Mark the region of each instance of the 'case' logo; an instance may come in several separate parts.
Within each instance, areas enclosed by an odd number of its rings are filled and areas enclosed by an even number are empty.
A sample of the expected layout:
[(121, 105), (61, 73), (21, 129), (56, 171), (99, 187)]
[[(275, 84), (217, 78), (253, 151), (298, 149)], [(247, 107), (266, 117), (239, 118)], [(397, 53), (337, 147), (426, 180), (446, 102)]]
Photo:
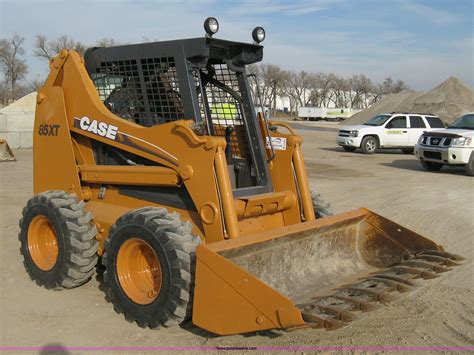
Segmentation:
[(117, 126), (110, 125), (104, 122), (100, 122), (96, 120), (91, 121), (89, 117), (83, 116), (80, 120), (79, 124), (81, 129), (112, 140), (115, 140), (118, 130)]

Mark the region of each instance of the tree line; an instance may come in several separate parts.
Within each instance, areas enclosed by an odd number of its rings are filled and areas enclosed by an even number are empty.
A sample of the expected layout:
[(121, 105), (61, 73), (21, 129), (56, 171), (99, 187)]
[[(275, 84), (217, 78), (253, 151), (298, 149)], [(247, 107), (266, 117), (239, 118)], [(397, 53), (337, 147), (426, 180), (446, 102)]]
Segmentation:
[[(26, 53), (24, 47), (25, 37), (18, 34), (14, 34), (9, 38), (0, 38), (0, 71), (3, 76), (0, 86), (0, 98), (2, 106), (7, 104), (31, 92), (36, 91), (41, 87), (45, 78), (36, 77), (32, 79), (27, 79), (28, 67), (25, 57)], [(40, 59), (44, 59), (46, 63), (63, 49), (72, 49), (83, 55), (88, 46), (81, 42), (77, 41), (66, 35), (62, 35), (53, 39), (48, 39), (45, 35), (39, 34), (35, 38), (35, 43), (32, 55)], [(119, 42), (112, 38), (101, 38), (92, 46), (97, 46), (104, 47), (120, 45), (125, 43)]]
[(364, 74), (355, 75), (346, 78), (333, 73), (311, 73), (304, 71), (293, 71), (282, 69), (278, 65), (268, 64), (251, 65), (249, 70), (254, 80), (251, 87), (255, 98), (259, 93), (264, 105), (275, 112), (278, 98), (289, 98), (290, 112), (296, 112), (299, 107), (307, 106), (318, 107), (329, 107), (333, 106), (343, 108), (365, 109), (378, 101), (383, 95), (397, 93), (409, 89), (408, 85), (402, 80), (394, 80), (390, 77), (386, 77), (382, 83), (375, 83)]
[[(383, 95), (400, 92), (409, 89), (407, 84), (402, 80), (394, 80), (389, 76), (381, 83), (375, 83), (363, 74), (355, 75), (346, 78), (333, 73), (311, 73), (304, 71), (294, 71), (282, 69), (278, 65), (268, 64), (249, 65), (249, 73), (255, 79), (251, 86), (255, 98), (260, 93), (264, 105), (276, 111), (277, 97), (288, 97), (290, 105), (290, 111), (294, 112), (302, 106), (327, 107), (333, 105), (337, 107), (360, 108), (366, 108), (378, 101)], [(3, 76), (0, 86), (0, 102), (5, 105), (30, 92), (38, 90), (45, 78), (35, 78), (27, 80), (28, 66), (25, 57), (24, 43), (25, 38), (18, 34), (14, 34), (9, 38), (0, 38), (0, 70)], [(48, 61), (59, 53), (63, 48), (76, 50), (81, 56), (88, 46), (81, 42), (73, 39), (66, 34), (50, 40), (44, 35), (38, 34), (35, 39), (35, 43), (32, 55)], [(102, 38), (91, 46), (107, 47), (126, 44), (111, 38)], [(144, 38), (145, 43), (149, 40)]]

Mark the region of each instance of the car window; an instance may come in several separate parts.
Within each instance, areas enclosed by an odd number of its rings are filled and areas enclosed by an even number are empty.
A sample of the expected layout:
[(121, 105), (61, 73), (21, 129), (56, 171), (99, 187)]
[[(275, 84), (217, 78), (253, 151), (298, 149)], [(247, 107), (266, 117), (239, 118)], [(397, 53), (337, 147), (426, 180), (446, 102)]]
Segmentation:
[(426, 128), (426, 126), (421, 116), (409, 116), (410, 118), (410, 127), (413, 128)]
[(386, 128), (390, 129), (391, 128), (406, 128), (407, 126), (406, 117), (404, 116), (398, 116), (394, 118), (388, 123), (387, 122)]
[(438, 117), (430, 116), (426, 116), (426, 118), (431, 128), (443, 128), (445, 127), (443, 123)]
[(380, 126), (384, 124), (390, 117), (390, 115), (377, 115), (365, 123), (364, 124), (364, 125), (375, 126)]
[(474, 130), (474, 114), (467, 114), (465, 115), (460, 117), (453, 122), (448, 128), (459, 129), (467, 129)]

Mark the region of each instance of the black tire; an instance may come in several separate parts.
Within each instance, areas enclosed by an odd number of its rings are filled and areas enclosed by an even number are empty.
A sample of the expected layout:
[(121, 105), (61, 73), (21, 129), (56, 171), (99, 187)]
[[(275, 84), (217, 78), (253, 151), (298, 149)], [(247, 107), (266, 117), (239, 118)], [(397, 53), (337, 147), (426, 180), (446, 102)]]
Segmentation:
[(348, 152), (355, 152), (357, 148), (355, 147), (346, 146), (342, 146), (343, 149)]
[(414, 152), (414, 148), (402, 148), (401, 151), (405, 154), (413, 154)]
[(374, 154), (378, 149), (378, 141), (376, 137), (372, 136), (368, 136), (364, 137), (361, 143), (361, 149), (364, 154)]
[(474, 176), (474, 152), (471, 152), (470, 159), (469, 157), (469, 161), (465, 166), (465, 171), (467, 176)]
[[(36, 195), (29, 200), (22, 213), (23, 217), (19, 222), (20, 230), (19, 236), (20, 244), (20, 252), (24, 258), (24, 265), (31, 279), (39, 285), (49, 289), (70, 289), (84, 284), (91, 278), (98, 259), (97, 253), (98, 242), (95, 238), (97, 231), (92, 219), (92, 214), (84, 210), (85, 202), (77, 200), (76, 195), (70, 194), (64, 191), (55, 190), (41, 193)], [(41, 267), (34, 250), (33, 240), (28, 239), (28, 232), (34, 219), (43, 219), (55, 233), (57, 257), (52, 259), (54, 264), (49, 270)]]
[(441, 163), (427, 161), (421, 160), (421, 164), (425, 170), (432, 171), (436, 171), (440, 170), (443, 166), (443, 164)]
[[(103, 261), (106, 268), (104, 275), (104, 284), (107, 295), (117, 313), (123, 313), (126, 319), (131, 322), (136, 322), (141, 327), (157, 328), (161, 325), (166, 327), (178, 325), (191, 316), (194, 284), (195, 258), (195, 250), (200, 242), (200, 238), (191, 234), (192, 225), (188, 222), (182, 222), (178, 213), (169, 213), (165, 208), (147, 207), (140, 209), (134, 210), (120, 217), (111, 228), (106, 243)], [(161, 274), (159, 291), (154, 295), (155, 299), (147, 304), (141, 304), (134, 301), (127, 294), (121, 283), (117, 266), (119, 250), (131, 238), (146, 243), (153, 251), (159, 262)]]
[(333, 215), (333, 211), (331, 205), (322, 198), (321, 194), (315, 193), (317, 192), (312, 191), (311, 193), (313, 206), (315, 212), (316, 218), (322, 218)]

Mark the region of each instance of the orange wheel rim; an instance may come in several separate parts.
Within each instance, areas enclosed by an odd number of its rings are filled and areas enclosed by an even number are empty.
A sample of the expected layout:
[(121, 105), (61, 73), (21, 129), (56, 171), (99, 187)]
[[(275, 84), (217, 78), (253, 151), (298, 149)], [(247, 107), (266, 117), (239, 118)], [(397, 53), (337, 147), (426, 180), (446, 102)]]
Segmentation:
[(56, 263), (58, 255), (58, 244), (56, 232), (50, 220), (46, 217), (42, 215), (39, 215), (34, 217), (30, 223), (28, 230), (28, 248), (31, 258), (38, 268), (44, 271), (48, 271), (52, 269)]
[(131, 238), (124, 242), (121, 246), (118, 253), (116, 266), (117, 274), (120, 285), (127, 296), (135, 303), (144, 305), (152, 303), (158, 296), (160, 292), (162, 284), (162, 274), (160, 262), (154, 250), (148, 243), (141, 239), (135, 238)]

